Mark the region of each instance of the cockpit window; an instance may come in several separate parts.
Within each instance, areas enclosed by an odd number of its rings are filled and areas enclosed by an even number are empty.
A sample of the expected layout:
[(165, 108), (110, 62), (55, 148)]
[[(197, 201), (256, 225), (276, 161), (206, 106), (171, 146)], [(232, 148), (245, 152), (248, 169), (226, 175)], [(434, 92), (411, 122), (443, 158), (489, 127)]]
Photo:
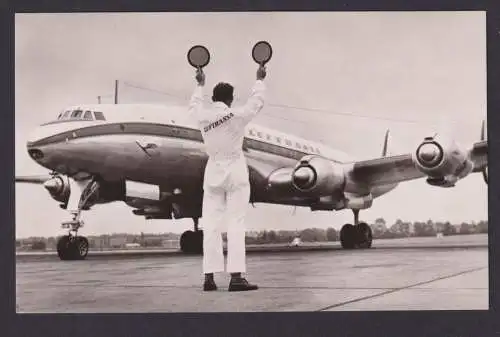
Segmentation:
[(95, 116), (95, 119), (98, 120), (105, 120), (104, 114), (101, 112), (96, 111), (94, 112)]
[(89, 110), (76, 109), (74, 110), (67, 110), (60, 112), (55, 122), (72, 121), (81, 121), (106, 120), (102, 112), (95, 111)]
[(74, 110), (71, 115), (71, 118), (80, 118), (83, 112), (82, 110)]
[(91, 120), (93, 119), (92, 112), (90, 111), (85, 111), (84, 117), (83, 118), (87, 120)]

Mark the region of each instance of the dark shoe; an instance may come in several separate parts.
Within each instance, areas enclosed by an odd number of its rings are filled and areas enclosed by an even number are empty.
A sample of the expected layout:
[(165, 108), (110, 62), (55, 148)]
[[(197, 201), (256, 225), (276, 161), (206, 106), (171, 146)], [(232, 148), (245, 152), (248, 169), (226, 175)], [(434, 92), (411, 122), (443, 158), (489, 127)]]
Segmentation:
[(229, 286), (228, 291), (244, 291), (257, 290), (259, 286), (248, 283), (248, 282), (245, 278), (241, 277), (236, 277), (231, 279)]
[(217, 287), (214, 281), (205, 281), (203, 286), (203, 290), (206, 291), (213, 291), (217, 290)]

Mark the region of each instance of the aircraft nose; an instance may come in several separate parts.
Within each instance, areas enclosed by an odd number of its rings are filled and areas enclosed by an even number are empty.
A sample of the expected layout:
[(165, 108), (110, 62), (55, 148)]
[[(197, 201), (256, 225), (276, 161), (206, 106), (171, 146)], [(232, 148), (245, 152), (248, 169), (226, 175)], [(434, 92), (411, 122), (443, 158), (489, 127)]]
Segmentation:
[(38, 145), (37, 143), (42, 139), (47, 137), (48, 133), (46, 128), (42, 126), (38, 126), (28, 135), (27, 140), (27, 147), (29, 148), (34, 147)]
[(32, 159), (33, 159), (37, 161), (43, 158), (44, 158), (44, 154), (42, 150), (36, 148), (32, 148), (28, 146), (28, 150), (27, 148), (28, 154)]
[(48, 137), (48, 130), (42, 126), (33, 129), (35, 130), (29, 134), (26, 145), (27, 151), (29, 156), (36, 161), (40, 160), (40, 159), (44, 158), (44, 153), (40, 145), (43, 145), (39, 142), (43, 139)]

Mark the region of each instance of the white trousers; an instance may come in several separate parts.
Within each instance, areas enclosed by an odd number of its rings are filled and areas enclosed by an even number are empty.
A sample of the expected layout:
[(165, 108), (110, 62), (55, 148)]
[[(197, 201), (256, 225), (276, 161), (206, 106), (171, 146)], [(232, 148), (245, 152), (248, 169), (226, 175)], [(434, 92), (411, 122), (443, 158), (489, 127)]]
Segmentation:
[(202, 221), (203, 223), (203, 273), (209, 273), (224, 272), (224, 262), (222, 233), (227, 227), (227, 265), (226, 272), (231, 273), (246, 273), (245, 232), (245, 226), (244, 222), (250, 197), (250, 184), (229, 184), (229, 188), (224, 187), (204, 186), (203, 209)]

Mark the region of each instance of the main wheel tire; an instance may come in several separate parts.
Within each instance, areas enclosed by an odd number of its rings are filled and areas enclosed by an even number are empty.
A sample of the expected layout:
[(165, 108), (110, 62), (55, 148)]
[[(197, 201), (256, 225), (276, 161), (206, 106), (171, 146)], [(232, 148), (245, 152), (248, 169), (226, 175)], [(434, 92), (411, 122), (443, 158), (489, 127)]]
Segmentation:
[(347, 249), (351, 249), (355, 248), (357, 235), (355, 227), (351, 224), (345, 224), (342, 228), (340, 232), (340, 239), (342, 248)]
[(203, 254), (203, 231), (199, 230), (194, 232), (190, 230), (185, 232), (181, 235), (180, 242), (180, 247), (182, 252), (186, 254)]
[(68, 235), (64, 236), (63, 236), (58, 240), (57, 245), (57, 253), (60, 259), (61, 260), (65, 261), (66, 260), (72, 260), (73, 258), (72, 242), (69, 236)]
[(87, 257), (89, 249), (89, 243), (87, 238), (78, 236), (74, 239), (73, 244), (73, 253), (76, 260), (83, 260)]
[(373, 237), (372, 236), (372, 231), (369, 225), (363, 222), (362, 222), (360, 223), (359, 223), (356, 229), (357, 235), (357, 244), (358, 248), (367, 249), (367, 248), (371, 248), (372, 244)]
[(186, 231), (181, 235), (180, 240), (180, 248), (183, 253), (189, 254), (191, 251), (192, 243), (192, 239), (194, 232), (192, 231)]

